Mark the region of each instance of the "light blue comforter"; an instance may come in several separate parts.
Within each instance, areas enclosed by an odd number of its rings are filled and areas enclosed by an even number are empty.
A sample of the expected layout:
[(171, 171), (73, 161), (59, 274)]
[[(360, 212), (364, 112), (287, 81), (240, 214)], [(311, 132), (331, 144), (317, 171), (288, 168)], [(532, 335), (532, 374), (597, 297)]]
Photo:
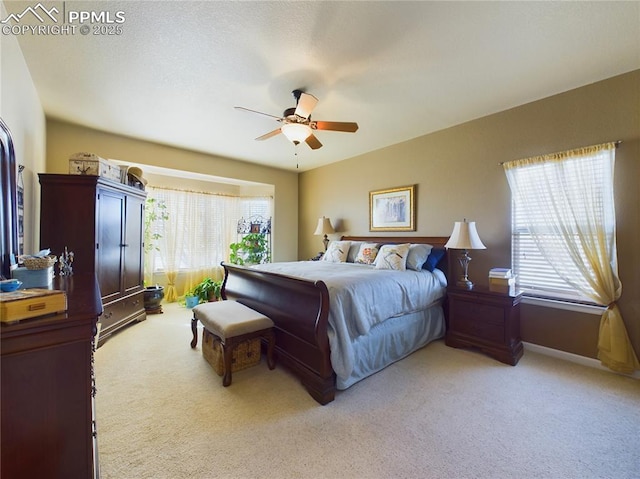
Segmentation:
[(331, 350), (331, 361), (334, 370), (339, 377), (350, 377), (354, 367), (354, 354), (352, 343), (359, 337), (367, 334), (371, 328), (387, 319), (427, 309), (444, 296), (446, 285), (446, 278), (441, 271), (405, 271), (379, 270), (369, 265), (349, 263), (333, 263), (322, 261), (301, 261), (264, 264), (253, 266), (258, 269), (313, 280), (323, 280), (327, 286), (330, 298), (329, 324), (328, 333)]

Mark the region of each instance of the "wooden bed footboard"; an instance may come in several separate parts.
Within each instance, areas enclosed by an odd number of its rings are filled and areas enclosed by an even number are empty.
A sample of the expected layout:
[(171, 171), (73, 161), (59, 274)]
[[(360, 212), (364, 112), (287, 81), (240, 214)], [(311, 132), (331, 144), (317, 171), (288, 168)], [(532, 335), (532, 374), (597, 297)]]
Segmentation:
[(222, 290), (223, 299), (235, 300), (271, 318), (275, 324), (276, 343), (275, 350), (277, 361), (294, 372), (313, 398), (323, 405), (334, 400), (336, 388), (336, 380), (330, 359), (330, 349), (327, 331), (329, 310), (329, 295), (325, 282), (307, 280), (230, 264), (222, 263), (225, 271), (225, 277)]

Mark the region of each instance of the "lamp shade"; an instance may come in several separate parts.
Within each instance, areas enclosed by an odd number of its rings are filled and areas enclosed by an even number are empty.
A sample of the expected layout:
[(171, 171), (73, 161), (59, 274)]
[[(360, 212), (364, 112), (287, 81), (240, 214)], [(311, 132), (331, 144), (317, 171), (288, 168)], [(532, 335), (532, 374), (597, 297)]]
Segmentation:
[(335, 233), (335, 231), (331, 224), (330, 219), (323, 216), (318, 220), (317, 227), (313, 235), (322, 235), (331, 234)]
[(297, 145), (299, 143), (307, 139), (312, 133), (311, 128), (307, 125), (299, 123), (287, 123), (281, 126), (282, 133), (293, 143)]
[(479, 236), (476, 229), (475, 222), (468, 222), (466, 219), (462, 222), (455, 222), (453, 231), (448, 241), (445, 245), (445, 248), (450, 249), (486, 249)]

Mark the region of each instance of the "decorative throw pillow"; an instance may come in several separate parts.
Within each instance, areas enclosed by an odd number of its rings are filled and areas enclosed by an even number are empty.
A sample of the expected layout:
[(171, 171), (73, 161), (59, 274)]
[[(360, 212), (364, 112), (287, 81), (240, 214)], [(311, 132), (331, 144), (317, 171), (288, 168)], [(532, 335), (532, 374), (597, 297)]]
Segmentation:
[(378, 243), (364, 243), (360, 245), (358, 253), (354, 262), (362, 264), (373, 264), (378, 253)]
[(323, 257), (323, 261), (333, 262), (335, 263), (342, 262), (346, 261), (350, 245), (350, 241), (334, 241), (330, 243), (330, 244), (326, 252)]
[(435, 269), (440, 260), (444, 257), (446, 250), (441, 248), (434, 248), (429, 255), (427, 260), (423, 266), (423, 268), (431, 272)]
[(379, 251), (375, 263), (376, 269), (406, 270), (406, 262), (410, 246), (407, 242), (406, 244), (396, 245), (383, 245)]
[(411, 244), (408, 255), (406, 264), (406, 268), (417, 271), (421, 270), (429, 255), (432, 249), (432, 246), (427, 244)]

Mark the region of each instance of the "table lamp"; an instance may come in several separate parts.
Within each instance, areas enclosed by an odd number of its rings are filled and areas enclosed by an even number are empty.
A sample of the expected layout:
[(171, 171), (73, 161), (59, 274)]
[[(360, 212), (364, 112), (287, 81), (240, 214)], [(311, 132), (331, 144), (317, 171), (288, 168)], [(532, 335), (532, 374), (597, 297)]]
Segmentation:
[(323, 241), (325, 250), (325, 253), (328, 247), (329, 240), (327, 235), (335, 233), (335, 231), (331, 224), (330, 219), (323, 216), (318, 220), (316, 231), (315, 229), (314, 235), (324, 235)]
[(475, 222), (468, 222), (465, 218), (463, 222), (455, 222), (453, 231), (448, 241), (444, 247), (448, 249), (456, 249), (463, 250), (459, 257), (459, 261), (463, 271), (463, 276), (456, 282), (457, 286), (466, 289), (473, 289), (473, 284), (468, 277), (468, 265), (471, 260), (467, 250), (474, 249), (487, 249), (479, 237), (476, 229)]

